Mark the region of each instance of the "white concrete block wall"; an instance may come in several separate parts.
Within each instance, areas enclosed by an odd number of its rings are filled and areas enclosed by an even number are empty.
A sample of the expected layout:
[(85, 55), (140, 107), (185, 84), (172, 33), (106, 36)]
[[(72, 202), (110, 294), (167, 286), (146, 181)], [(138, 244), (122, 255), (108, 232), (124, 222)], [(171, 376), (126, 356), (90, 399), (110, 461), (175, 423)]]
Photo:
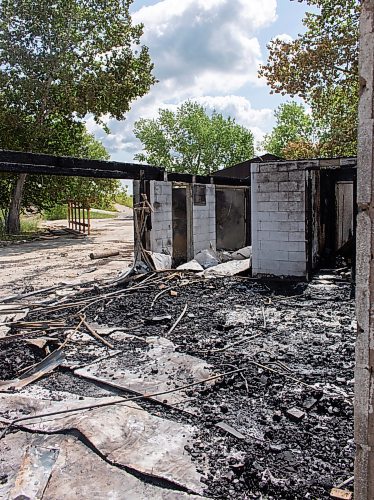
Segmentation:
[(154, 209), (154, 213), (152, 213), (152, 230), (150, 233), (150, 251), (172, 255), (172, 182), (156, 181), (150, 181), (150, 202)]
[(206, 205), (193, 205), (192, 233), (194, 256), (200, 251), (207, 248), (216, 248), (216, 237), (215, 192), (215, 186), (211, 184), (206, 184)]
[(306, 277), (307, 273), (305, 193), (306, 183), (306, 166), (313, 162), (281, 162), (283, 163), (259, 164), (252, 164), (251, 169), (252, 233), (252, 273), (254, 277), (266, 276), (289, 277)]

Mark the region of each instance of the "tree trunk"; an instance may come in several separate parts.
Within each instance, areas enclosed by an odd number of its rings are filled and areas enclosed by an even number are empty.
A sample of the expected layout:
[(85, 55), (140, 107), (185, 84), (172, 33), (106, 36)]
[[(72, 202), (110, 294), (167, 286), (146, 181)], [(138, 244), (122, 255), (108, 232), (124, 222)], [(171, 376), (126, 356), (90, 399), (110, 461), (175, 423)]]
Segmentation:
[(20, 212), (24, 186), (27, 176), (28, 175), (23, 173), (18, 176), (10, 204), (9, 209), (6, 228), (8, 234), (14, 235), (20, 233)]

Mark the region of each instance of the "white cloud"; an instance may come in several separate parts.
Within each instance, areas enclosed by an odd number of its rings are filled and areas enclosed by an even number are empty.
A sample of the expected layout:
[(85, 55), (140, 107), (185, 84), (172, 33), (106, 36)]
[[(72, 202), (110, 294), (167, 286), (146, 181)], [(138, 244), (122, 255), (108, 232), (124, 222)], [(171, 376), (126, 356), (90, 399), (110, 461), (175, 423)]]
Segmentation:
[(213, 89), (217, 92), (228, 92), (239, 88), (247, 82), (257, 82), (257, 67), (261, 60), (261, 50), (256, 34), (259, 29), (264, 28), (276, 20), (276, 0), (163, 0), (153, 5), (142, 8), (132, 16), (135, 23), (144, 22), (144, 32), (143, 41), (148, 46), (155, 65), (155, 73), (162, 85), (167, 82), (168, 88), (178, 96), (183, 92), (205, 93)]
[(233, 95), (227, 95), (225, 96), (203, 96), (195, 99), (209, 111), (216, 111), (227, 117), (229, 116), (235, 119), (237, 123), (248, 128), (266, 126), (272, 118), (273, 110), (265, 108), (261, 109), (256, 109), (252, 108), (250, 101), (243, 96)]
[(275, 40), (277, 39), (284, 42), (292, 42), (294, 40), (293, 37), (288, 34), (284, 33), (283, 34), (279, 34), (273, 37), (273, 40)]
[(272, 24), (276, 19), (276, 0), (162, 0), (152, 5), (143, 7), (131, 15), (135, 23), (144, 22), (144, 34), (141, 42), (149, 47), (151, 58), (155, 65), (154, 73), (159, 82), (153, 87), (148, 95), (134, 103), (125, 121), (109, 120), (107, 123), (112, 133), (107, 137), (92, 120), (88, 120), (88, 129), (95, 134), (116, 157), (122, 152), (125, 161), (131, 161), (135, 153), (140, 149), (140, 145), (132, 133), (134, 122), (140, 118), (151, 118), (156, 116), (159, 108), (174, 107), (188, 99), (195, 100), (206, 106), (208, 110), (215, 109), (225, 115), (229, 115), (235, 118), (237, 122), (251, 129), (258, 141), (271, 122), (272, 111), (268, 109), (253, 109), (249, 100), (237, 94), (244, 85), (261, 86), (266, 83), (257, 77), (258, 66), (262, 61), (260, 45), (257, 37), (260, 30)]

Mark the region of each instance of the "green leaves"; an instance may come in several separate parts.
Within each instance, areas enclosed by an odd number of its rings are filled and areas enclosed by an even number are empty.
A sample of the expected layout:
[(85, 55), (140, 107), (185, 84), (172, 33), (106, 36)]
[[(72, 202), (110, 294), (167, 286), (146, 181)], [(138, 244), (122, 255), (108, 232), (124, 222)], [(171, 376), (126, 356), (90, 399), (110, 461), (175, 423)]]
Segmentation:
[[(107, 159), (108, 155), (103, 147), (87, 134), (83, 122), (85, 116), (90, 112), (98, 123), (106, 115), (122, 121), (130, 108), (131, 102), (147, 93), (155, 80), (152, 74), (153, 67), (147, 49), (139, 43), (144, 28), (140, 25), (133, 25), (129, 12), (130, 0), (1, 0), (0, 5), (0, 148), (60, 155)], [(12, 193), (17, 178), (13, 176), (2, 176), (0, 180), (0, 206), (4, 209), (12, 197), (9, 213), (12, 221), (8, 226), (16, 229), (19, 216), (20, 196), (25, 188), (24, 208), (33, 205), (41, 209), (54, 203), (64, 202), (63, 197), (80, 197), (99, 198), (118, 188), (117, 181), (108, 181), (60, 179), (36, 176), (27, 179), (25, 186)]]
[[(112, 179), (95, 179), (76, 177), (64, 177), (41, 175), (29, 175), (26, 180), (22, 202), (22, 210), (32, 208), (40, 211), (51, 208), (59, 204), (63, 204), (70, 199), (88, 202), (98, 206), (107, 206), (113, 201), (120, 191), (121, 187), (120, 181)], [(59, 154), (63, 155), (102, 160), (108, 160), (109, 156), (102, 144), (95, 140), (93, 136), (87, 133), (83, 124), (77, 124), (77, 129), (65, 130), (68, 136), (63, 143), (64, 149), (59, 145)], [(0, 210), (6, 214), (10, 202), (14, 186), (17, 180), (17, 175), (11, 174), (0, 174)], [(55, 146), (53, 137), (51, 137), (51, 147)], [(59, 133), (56, 142), (62, 137)]]
[(314, 120), (307, 113), (303, 106), (294, 102), (291, 102), (280, 105), (274, 114), (276, 118), (276, 125), (271, 133), (264, 138), (263, 145), (264, 149), (271, 153), (287, 159), (295, 159), (306, 158), (316, 156), (317, 152), (317, 138), (318, 132), (314, 124)]
[(308, 4), (320, 8), (318, 13), (307, 13), (303, 21), (307, 31), (292, 42), (285, 42), (275, 38), (268, 46), (269, 52), (268, 63), (260, 68), (259, 75), (265, 77), (275, 93), (297, 95), (303, 98), (312, 108), (314, 117), (318, 122), (318, 126), (324, 129), (324, 139), (328, 149), (322, 149), (320, 153), (328, 156), (355, 154), (357, 133), (356, 129), (358, 98), (358, 29), (360, 6), (359, 0), (307, 0)]
[(134, 159), (165, 168), (170, 171), (183, 172), (194, 174), (209, 174), (220, 169), (250, 158), (254, 155), (253, 138), (252, 132), (237, 124), (232, 118), (225, 119), (221, 114), (214, 112), (209, 116), (203, 106), (195, 102), (188, 101), (177, 108), (176, 112), (166, 109), (160, 109), (157, 119), (141, 119), (135, 123), (134, 134), (143, 144), (144, 152), (136, 155)]
[(155, 80), (151, 73), (153, 67), (146, 47), (140, 47), (141, 25), (133, 26), (128, 10), (131, 0), (58, 0), (51, 2), (44, 0), (6, 0), (0, 3), (0, 70), (5, 102), (9, 102), (21, 112), (33, 117), (36, 125), (52, 113), (68, 118), (74, 116), (82, 117), (91, 112), (98, 120), (104, 113), (122, 120), (129, 109), (131, 101), (146, 93)]

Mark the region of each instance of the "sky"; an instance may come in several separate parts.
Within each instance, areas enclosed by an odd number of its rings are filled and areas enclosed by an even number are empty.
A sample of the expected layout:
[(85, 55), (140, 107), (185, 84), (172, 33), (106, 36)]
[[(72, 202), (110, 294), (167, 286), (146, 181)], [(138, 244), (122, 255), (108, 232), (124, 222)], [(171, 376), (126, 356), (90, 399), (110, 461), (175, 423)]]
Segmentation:
[(159, 81), (146, 96), (134, 102), (125, 121), (106, 120), (111, 132), (108, 136), (90, 117), (87, 122), (87, 129), (103, 142), (114, 161), (133, 162), (135, 154), (141, 150), (141, 145), (133, 134), (134, 122), (140, 118), (155, 118), (159, 108), (174, 109), (188, 99), (198, 101), (210, 112), (215, 110), (226, 117), (231, 116), (239, 124), (252, 130), (257, 145), (274, 125), (274, 110), (287, 99), (277, 95), (271, 95), (265, 80), (257, 78), (259, 64), (266, 62), (267, 54), (266, 44), (273, 38), (280, 36), (286, 39), (294, 38), (304, 30), (302, 21), (307, 4), (289, 0), (134, 0), (131, 9), (133, 23), (144, 23), (142, 43), (148, 46), (154, 66), (154, 74)]

